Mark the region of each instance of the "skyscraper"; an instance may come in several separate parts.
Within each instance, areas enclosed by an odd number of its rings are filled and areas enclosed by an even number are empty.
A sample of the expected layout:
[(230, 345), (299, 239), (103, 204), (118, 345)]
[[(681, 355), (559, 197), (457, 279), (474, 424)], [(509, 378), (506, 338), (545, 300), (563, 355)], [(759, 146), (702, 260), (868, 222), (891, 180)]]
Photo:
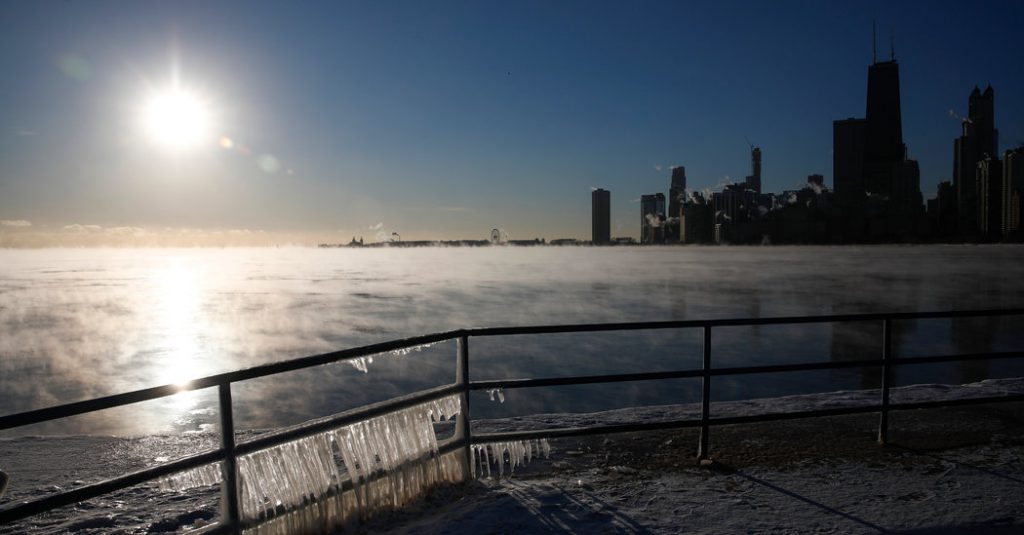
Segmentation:
[(667, 214), (668, 218), (665, 230), (666, 237), (666, 241), (673, 243), (680, 241), (680, 221), (682, 205), (685, 201), (685, 190), (686, 186), (685, 167), (681, 166), (673, 166), (671, 174), (671, 180), (668, 203), (668, 210)]
[(759, 147), (751, 147), (751, 175), (746, 177), (746, 188), (754, 191), (757, 193), (761, 193), (761, 151)]
[(592, 241), (594, 245), (606, 245), (610, 243), (610, 191), (599, 188), (592, 191)]
[(906, 150), (902, 137), (900, 92), (899, 85), (899, 71), (897, 62), (893, 59), (885, 62), (876, 62), (869, 67), (866, 113), (865, 171), (867, 180), (866, 187), (868, 191), (885, 197), (891, 193), (893, 179), (892, 166), (905, 160)]
[(671, 174), (671, 180), (668, 203), (669, 208), (667, 216), (671, 217), (679, 217), (682, 204), (685, 200), (686, 177), (684, 166), (673, 166)]
[(665, 198), (663, 193), (641, 195), (641, 243), (646, 244), (659, 244), (664, 243)]
[(836, 205), (840, 208), (834, 230), (839, 241), (913, 239), (925, 221), (920, 186), (920, 172), (916, 161), (907, 158), (907, 150), (902, 137), (899, 67), (892, 52), (889, 61), (873, 61), (869, 67), (865, 118), (833, 121), (833, 176)]
[(838, 241), (858, 241), (863, 240), (865, 195), (864, 172), (866, 123), (864, 119), (850, 118), (833, 122), (833, 186), (836, 202), (843, 215), (836, 229)]
[(976, 176), (978, 162), (989, 156), (997, 159), (998, 132), (994, 127), (994, 92), (990, 85), (983, 93), (976, 86), (969, 95), (968, 116), (961, 123), (961, 136), (954, 141), (954, 156), (953, 185), (957, 196), (958, 232), (962, 237), (969, 238), (975, 236), (978, 231), (978, 205)]
[(1002, 224), (1003, 206), (1002, 195), (1003, 179), (1001, 165), (1001, 161), (990, 156), (978, 162), (976, 172), (977, 226), (980, 237), (985, 240), (992, 241), (998, 240), (1002, 233)]
[(1002, 222), (1004, 238), (1010, 241), (1020, 241), (1024, 230), (1021, 223), (1022, 208), (1024, 210), (1024, 146), (1011, 150), (1007, 150), (1004, 154), (1002, 167), (1003, 177), (1003, 199)]

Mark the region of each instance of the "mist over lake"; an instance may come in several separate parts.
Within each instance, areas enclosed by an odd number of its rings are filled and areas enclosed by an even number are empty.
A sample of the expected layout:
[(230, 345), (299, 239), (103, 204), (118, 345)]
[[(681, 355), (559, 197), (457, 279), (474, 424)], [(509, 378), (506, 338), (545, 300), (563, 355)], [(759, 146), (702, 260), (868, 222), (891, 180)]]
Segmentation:
[[(468, 327), (1018, 307), (1024, 305), (1023, 246), (881, 246), (877, 247), (687, 247), (643, 248), (530, 247), (367, 249), (259, 248), (247, 249), (53, 249), (0, 251), (0, 413), (5, 414), (190, 379), (265, 363), (415, 335)], [(236, 423), (244, 429), (285, 425), (454, 380), (455, 343), (442, 343), (403, 355), (381, 355), (358, 365), (343, 363), (237, 384)], [(524, 378), (693, 368), (701, 364), (699, 330), (505, 337), (471, 340), (472, 379)], [(874, 357), (880, 346), (880, 325), (841, 324), (799, 327), (723, 328), (714, 332), (714, 366)], [(699, 382), (686, 380), (504, 391), (504, 404), (478, 392), (471, 401), (474, 418), (545, 412), (580, 412), (628, 406), (676, 403), (699, 399)], [(201, 391), (12, 431), (16, 434), (39, 433), (125, 435), (201, 431), (216, 423), (216, 392)], [(902, 322), (896, 326), (896, 351), (903, 356), (1005, 350), (1021, 342), (1024, 321), (1015, 319)], [(718, 400), (878, 386), (875, 370), (851, 370), (715, 379), (712, 396)], [(979, 362), (899, 371), (898, 382), (969, 382), (986, 376), (1020, 375), (1020, 364)]]

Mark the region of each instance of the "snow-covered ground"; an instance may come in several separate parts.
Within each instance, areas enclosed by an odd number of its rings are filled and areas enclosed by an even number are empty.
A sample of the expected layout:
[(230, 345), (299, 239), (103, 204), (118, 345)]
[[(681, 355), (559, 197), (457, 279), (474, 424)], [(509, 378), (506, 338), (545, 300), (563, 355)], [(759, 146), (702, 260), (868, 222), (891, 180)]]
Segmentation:
[[(604, 532), (669, 533), (775, 532), (860, 533), (887, 531), (918, 533), (1024, 533), (1024, 404), (1004, 404), (892, 413), (890, 446), (880, 447), (874, 442), (877, 416), (871, 414), (712, 428), (711, 441), (712, 466), (701, 466), (695, 459), (697, 433), (694, 429), (553, 440), (551, 458), (535, 460), (509, 478), (482, 478), (465, 485), (438, 487), (402, 510), (381, 513), (357, 526), (358, 531), (404, 533)], [(69, 436), (0, 439), (0, 455), (13, 477), (9, 494), (0, 503), (37, 497), (174, 457), (196, 448), (195, 437), (161, 437), (129, 438)], [(159, 491), (155, 485), (143, 485), (14, 525), (0, 526), (0, 533), (146, 533), (182, 531), (216, 520), (218, 496), (214, 486), (183, 493)], [(588, 422), (652, 421), (695, 413), (695, 406), (654, 407), (587, 414), (541, 415), (480, 423), (479, 430), (581, 425)], [(746, 414), (876, 402), (877, 391), (851, 391), (714, 405), (713, 415)], [(1024, 379), (1003, 379), (961, 386), (923, 385), (893, 390), (894, 399), (905, 401), (1024, 393)]]

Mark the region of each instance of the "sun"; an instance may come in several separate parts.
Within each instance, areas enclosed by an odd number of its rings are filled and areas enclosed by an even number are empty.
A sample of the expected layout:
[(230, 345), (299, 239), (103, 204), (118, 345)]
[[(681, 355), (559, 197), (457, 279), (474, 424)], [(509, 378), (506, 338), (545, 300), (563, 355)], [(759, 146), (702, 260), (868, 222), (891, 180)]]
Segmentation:
[(198, 94), (179, 88), (173, 88), (151, 94), (143, 106), (142, 120), (143, 128), (150, 140), (160, 146), (171, 149), (186, 149), (195, 147), (212, 138), (211, 131), (211, 114), (208, 104)]

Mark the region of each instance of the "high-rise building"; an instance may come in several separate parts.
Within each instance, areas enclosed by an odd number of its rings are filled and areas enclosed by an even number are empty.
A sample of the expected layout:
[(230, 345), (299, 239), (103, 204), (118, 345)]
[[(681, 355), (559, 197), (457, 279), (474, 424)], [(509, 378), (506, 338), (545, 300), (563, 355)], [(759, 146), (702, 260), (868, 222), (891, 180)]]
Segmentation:
[(988, 157), (997, 158), (998, 132), (994, 126), (994, 92), (990, 85), (983, 93), (976, 86), (969, 95), (968, 115), (961, 123), (961, 136), (954, 141), (954, 157), (953, 184), (957, 194), (958, 232), (963, 237), (969, 238), (975, 236), (978, 231), (978, 204), (980, 200), (976, 197), (978, 188), (976, 181), (978, 162)]
[(670, 217), (679, 217), (680, 213), (680, 207), (685, 200), (686, 178), (684, 166), (673, 166), (671, 173), (671, 181), (669, 193), (668, 206), (669, 206), (667, 215)]
[(641, 195), (641, 243), (646, 244), (659, 244), (664, 243), (665, 199), (665, 195), (661, 193)]
[(841, 212), (842, 216), (836, 230), (835, 238), (841, 241), (861, 241), (864, 237), (865, 199), (866, 192), (864, 178), (866, 123), (865, 119), (851, 118), (833, 121), (833, 185), (835, 201)]
[(694, 193), (693, 197), (685, 202), (682, 206), (682, 213), (680, 217), (680, 239), (681, 243), (696, 244), (709, 243), (713, 242), (714, 216), (712, 207), (706, 203), (704, 197), (699, 193)]
[[(844, 180), (855, 180), (850, 170), (836, 170), (836, 192), (841, 202), (847, 203), (847, 209), (854, 221), (863, 216), (868, 239), (877, 240), (906, 239), (914, 237), (923, 219), (923, 206), (919, 185), (919, 170), (916, 161), (909, 160), (902, 136), (899, 72), (898, 64), (893, 56), (889, 61), (875, 62), (868, 68), (868, 85), (866, 111), (864, 122), (862, 177), (865, 197), (862, 207), (856, 206), (840, 183)], [(834, 125), (834, 134), (854, 134), (857, 127), (852, 121), (836, 121)], [(848, 141), (851, 147), (846, 147), (842, 157), (849, 157), (856, 142)], [(839, 164), (840, 154), (835, 154), (834, 165)]]
[(665, 228), (666, 240), (671, 243), (675, 243), (680, 241), (680, 225), (681, 209), (682, 205), (685, 201), (685, 192), (686, 184), (685, 167), (681, 166), (673, 166), (671, 173), (671, 179), (668, 202), (667, 223)]
[(990, 156), (978, 162), (976, 176), (977, 220), (977, 227), (980, 235), (984, 240), (994, 241), (999, 239), (1002, 233), (1002, 214), (1003, 210), (1002, 193), (1003, 179), (1001, 165), (1001, 161)]
[(746, 188), (752, 190), (757, 193), (761, 193), (761, 166), (762, 164), (761, 151), (759, 147), (751, 147), (751, 175), (746, 177)]
[(868, 183), (866, 185), (868, 191), (885, 196), (891, 192), (892, 179), (891, 165), (903, 161), (907, 153), (902, 137), (899, 71), (897, 62), (893, 60), (873, 63), (868, 69), (868, 86), (866, 112), (866, 130), (865, 159)]
[(941, 239), (948, 239), (952, 237), (956, 230), (956, 199), (955, 190), (951, 182), (947, 181), (943, 181), (938, 184), (935, 198), (930, 206), (929, 213), (934, 237)]
[(1004, 239), (1011, 241), (1020, 241), (1024, 232), (1024, 228), (1021, 224), (1021, 218), (1024, 199), (1024, 145), (1015, 149), (1005, 151), (1002, 165), (1003, 197), (1002, 222)]
[(610, 231), (610, 191), (599, 188), (592, 191), (592, 241), (594, 245), (606, 245), (611, 242)]

